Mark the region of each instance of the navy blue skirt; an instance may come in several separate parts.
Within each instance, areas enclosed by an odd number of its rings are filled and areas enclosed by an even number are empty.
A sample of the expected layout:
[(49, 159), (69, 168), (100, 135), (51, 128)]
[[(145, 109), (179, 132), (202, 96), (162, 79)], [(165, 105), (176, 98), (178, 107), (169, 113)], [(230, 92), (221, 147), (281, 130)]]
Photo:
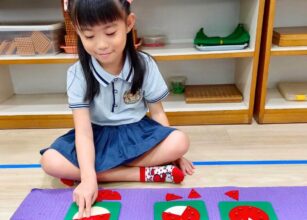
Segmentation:
[[(92, 124), (95, 149), (95, 166), (96, 172), (104, 171), (131, 162), (156, 146), (166, 138), (176, 128), (165, 127), (146, 116), (138, 122), (134, 123), (116, 126), (103, 126)], [(69, 132), (55, 140), (55, 142), (48, 148), (41, 150), (40, 153), (42, 154), (49, 149), (54, 149), (60, 153), (73, 164), (79, 168), (76, 151), (75, 142), (75, 129), (69, 130)]]

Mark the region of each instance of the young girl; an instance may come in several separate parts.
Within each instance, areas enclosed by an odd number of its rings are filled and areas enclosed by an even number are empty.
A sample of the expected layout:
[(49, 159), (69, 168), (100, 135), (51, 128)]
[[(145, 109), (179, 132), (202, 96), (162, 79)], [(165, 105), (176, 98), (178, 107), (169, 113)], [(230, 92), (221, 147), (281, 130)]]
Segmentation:
[[(73, 112), (75, 128), (59, 138), (48, 148), (41, 151), (42, 157), (41, 162), (43, 170), (48, 174), (54, 177), (81, 181), (74, 191), (73, 196), (74, 201), (78, 204), (80, 217), (83, 216), (83, 211), (89, 217), (91, 206), (97, 196), (98, 190), (97, 181), (124, 181), (167, 182), (180, 183), (186, 174), (192, 175), (194, 167), (191, 162), (183, 157), (189, 147), (189, 140), (183, 132), (170, 127), (161, 102), (168, 94), (168, 90), (155, 62), (149, 55), (136, 51), (133, 42), (132, 29), (135, 23), (135, 15), (130, 12), (130, 0), (69, 0), (68, 9), (78, 34), (78, 47), (79, 61), (69, 68), (67, 76), (67, 91), (69, 105)], [(151, 119), (145, 115), (149, 109)]]

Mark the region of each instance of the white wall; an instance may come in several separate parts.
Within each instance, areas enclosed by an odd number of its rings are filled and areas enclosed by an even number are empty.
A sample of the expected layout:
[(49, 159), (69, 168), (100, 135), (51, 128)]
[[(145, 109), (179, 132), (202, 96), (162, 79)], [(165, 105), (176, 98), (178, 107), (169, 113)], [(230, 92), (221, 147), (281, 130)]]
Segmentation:
[(166, 0), (135, 0), (133, 3), (133, 10), (137, 16), (137, 28), (140, 35), (157, 34), (166, 34), (171, 41), (191, 41), (194, 37), (197, 31), (203, 26), (205, 31), (209, 35), (217, 35), (224, 36), (230, 34), (239, 22), (240, 12), (240, 4), (239, 0)]
[(305, 56), (283, 56), (279, 57), (272, 57), (271, 60), (269, 71), (269, 75), (268, 88), (272, 88), (276, 87), (277, 83), (281, 81), (306, 81), (307, 83), (307, 57)]
[(8, 66), (3, 65), (1, 66), (0, 67), (0, 102), (4, 101), (5, 100), (11, 96), (13, 95), (13, 88), (9, 72), (9, 70)]
[(306, 26), (307, 22), (307, 1), (305, 0), (276, 0), (276, 11), (274, 27), (293, 26)]
[(61, 8), (61, 0), (0, 0), (0, 22), (16, 21), (20, 21), (24, 22), (29, 21), (58, 21), (63, 19)]
[(174, 76), (182, 75), (187, 77), (187, 84), (195, 85), (196, 84), (219, 84), (234, 83), (235, 77), (235, 59), (211, 59), (207, 60), (202, 60), (180, 61), (168, 61), (158, 62), (159, 67), (161, 72), (164, 76), (167, 81), (169, 77)]

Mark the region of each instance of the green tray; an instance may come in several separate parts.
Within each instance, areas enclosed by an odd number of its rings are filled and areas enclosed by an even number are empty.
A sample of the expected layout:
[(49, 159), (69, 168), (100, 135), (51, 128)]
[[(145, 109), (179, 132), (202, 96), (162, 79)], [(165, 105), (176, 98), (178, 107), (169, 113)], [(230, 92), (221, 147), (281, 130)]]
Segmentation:
[(250, 35), (249, 34), (244, 28), (243, 24), (238, 24), (238, 25), (234, 31), (229, 35), (225, 37), (219, 37), (215, 36), (211, 37), (207, 36), (204, 32), (204, 29), (202, 28), (198, 31), (194, 40), (194, 44), (198, 46), (207, 46), (226, 45), (240, 45), (244, 44), (249, 43), (250, 39)]

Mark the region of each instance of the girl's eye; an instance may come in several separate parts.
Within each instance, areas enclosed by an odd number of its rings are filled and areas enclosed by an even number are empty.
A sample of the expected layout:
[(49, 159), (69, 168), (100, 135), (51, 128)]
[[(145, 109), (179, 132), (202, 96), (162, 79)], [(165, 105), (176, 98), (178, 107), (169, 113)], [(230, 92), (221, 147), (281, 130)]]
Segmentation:
[(111, 33), (106, 33), (107, 36), (111, 36), (115, 35), (116, 32), (109, 32)]
[(85, 36), (86, 39), (90, 39), (94, 38), (94, 36)]

